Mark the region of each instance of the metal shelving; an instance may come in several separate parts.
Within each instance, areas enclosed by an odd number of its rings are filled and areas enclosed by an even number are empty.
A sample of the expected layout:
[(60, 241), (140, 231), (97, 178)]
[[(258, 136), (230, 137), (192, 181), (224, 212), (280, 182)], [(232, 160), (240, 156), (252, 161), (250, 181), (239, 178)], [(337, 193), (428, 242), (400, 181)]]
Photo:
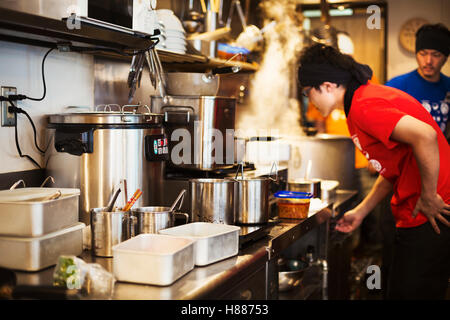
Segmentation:
[[(79, 27), (69, 28), (65, 21), (8, 9), (0, 8), (0, 41), (6, 41), (51, 48), (59, 48), (60, 50), (81, 52), (127, 60), (131, 60), (130, 54), (136, 51), (149, 48), (153, 43), (149, 36), (141, 33), (131, 34), (87, 24), (83, 24)], [(189, 53), (181, 54), (163, 50), (158, 50), (162, 63), (171, 70), (203, 71), (220, 66), (230, 66), (239, 65), (242, 71), (252, 72), (258, 70), (257, 65), (243, 62), (227, 62), (221, 59), (211, 58), (201, 55)]]

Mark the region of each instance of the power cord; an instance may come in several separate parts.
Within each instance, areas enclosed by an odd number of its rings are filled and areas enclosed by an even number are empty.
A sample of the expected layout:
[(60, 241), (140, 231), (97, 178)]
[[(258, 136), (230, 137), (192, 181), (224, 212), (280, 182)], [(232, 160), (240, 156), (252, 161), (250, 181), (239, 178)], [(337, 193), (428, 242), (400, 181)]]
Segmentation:
[[(40, 169), (42, 169), (42, 168), (38, 163), (38, 162), (28, 155), (22, 154), (19, 143), (18, 139), (17, 120), (17, 114), (19, 113), (23, 113), (27, 115), (31, 122), (35, 133), (35, 144), (36, 142), (36, 130), (33, 123), (29, 117), (29, 116), (23, 109), (16, 107), (12, 101), (12, 100), (7, 97), (6, 98), (6, 99), (9, 103), (11, 105), (8, 109), (9, 112), (14, 113), (15, 125), (14, 124), (15, 132), (15, 142), (18, 153), (20, 157), (29, 159), (30, 161)], [(6, 97), (1, 97), (4, 98), (0, 100), (2, 100)], [(41, 148), (39, 150), (42, 152)]]

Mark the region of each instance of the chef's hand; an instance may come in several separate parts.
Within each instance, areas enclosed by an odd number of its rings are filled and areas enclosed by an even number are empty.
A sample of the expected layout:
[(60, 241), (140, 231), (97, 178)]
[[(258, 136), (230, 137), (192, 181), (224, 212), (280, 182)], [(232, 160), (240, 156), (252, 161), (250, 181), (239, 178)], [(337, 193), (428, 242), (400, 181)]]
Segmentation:
[(412, 215), (415, 219), (419, 211), (426, 216), (436, 233), (440, 235), (440, 230), (438, 227), (435, 219), (437, 219), (441, 222), (448, 227), (450, 227), (450, 222), (441, 215), (444, 214), (450, 216), (450, 205), (445, 203), (439, 194), (435, 193), (434, 196), (424, 195), (426, 194), (422, 193), (418, 200), (414, 209)]
[(354, 210), (347, 211), (341, 219), (337, 221), (337, 224), (335, 228), (336, 230), (344, 233), (348, 233), (351, 232), (357, 228), (362, 222), (365, 216), (365, 215), (360, 212), (360, 211), (356, 209), (352, 209)]

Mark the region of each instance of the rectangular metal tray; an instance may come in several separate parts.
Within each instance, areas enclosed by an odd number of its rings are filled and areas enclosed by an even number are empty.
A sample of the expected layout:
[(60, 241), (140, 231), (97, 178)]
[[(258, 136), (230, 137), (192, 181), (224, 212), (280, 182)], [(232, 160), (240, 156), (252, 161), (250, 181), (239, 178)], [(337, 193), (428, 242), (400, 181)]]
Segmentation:
[[(70, 226), (79, 221), (79, 189), (55, 188), (21, 188), (23, 189), (6, 190), (0, 191), (0, 236), (36, 237), (56, 231)], [(47, 200), (41, 201), (35, 197), (53, 193), (60, 190), (62, 194), (60, 198), (55, 200)]]
[(171, 284), (194, 268), (194, 241), (189, 239), (157, 234), (141, 234), (133, 238), (127, 240), (118, 244), (113, 247), (113, 272), (117, 280), (126, 282), (141, 283), (153, 285), (166, 286)]
[(0, 266), (11, 269), (26, 271), (37, 271), (56, 264), (57, 260), (60, 255), (73, 255), (77, 256), (81, 254), (83, 250), (82, 245), (82, 231), (86, 224), (79, 222), (72, 226), (40, 237), (0, 237)]
[(238, 254), (239, 248), (239, 238), (240, 226), (235, 226), (222, 224), (201, 222), (196, 222), (158, 231), (161, 234), (188, 238), (196, 241), (195, 242), (194, 247), (195, 265), (200, 266), (204, 266), (227, 258)]

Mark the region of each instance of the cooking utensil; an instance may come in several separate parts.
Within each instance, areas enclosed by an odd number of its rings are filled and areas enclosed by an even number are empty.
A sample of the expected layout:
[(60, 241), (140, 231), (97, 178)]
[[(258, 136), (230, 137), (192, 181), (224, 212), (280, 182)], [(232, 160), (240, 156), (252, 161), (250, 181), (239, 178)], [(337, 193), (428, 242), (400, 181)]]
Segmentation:
[[(175, 227), (159, 231), (160, 234), (168, 235), (192, 239), (195, 241), (194, 248), (195, 265), (200, 266), (204, 266), (227, 258), (236, 255), (239, 250), (239, 235), (240, 227), (227, 225), (201, 222), (197, 222)], [(220, 250), (216, 249), (220, 246)]]
[(236, 197), (238, 185), (237, 181), (232, 179), (189, 179), (191, 199), (191, 221), (198, 222), (209, 222), (233, 225), (235, 223), (237, 207), (237, 197)]
[(110, 201), (106, 207), (106, 211), (108, 212), (112, 212), (114, 207), (114, 205), (122, 189), (118, 188), (111, 198)]
[[(170, 211), (174, 211), (174, 209), (178, 202), (180, 201), (179, 207), (178, 211), (181, 208), (186, 191), (187, 190), (183, 189), (178, 196), (170, 208)], [(183, 199), (180, 198), (184, 197), (183, 198)]]
[(113, 263), (114, 276), (120, 281), (148, 284), (153, 285), (166, 286), (171, 284), (194, 268), (194, 241), (190, 239), (158, 234), (140, 234), (140, 235), (114, 246), (113, 251), (114, 256)]
[[(268, 222), (269, 216), (269, 205), (270, 181), (277, 181), (277, 179), (272, 178), (272, 171), (276, 163), (274, 163), (268, 178), (263, 177), (257, 178), (244, 178), (243, 165), (244, 164), (240, 163), (237, 170), (234, 180), (238, 182), (238, 188), (236, 196), (237, 198), (237, 209), (235, 222), (239, 224), (264, 224)], [(241, 177), (237, 178), (240, 171)]]
[(142, 207), (132, 210), (132, 215), (136, 217), (136, 234), (149, 233), (158, 233), (160, 230), (169, 228), (174, 226), (174, 220), (175, 216), (179, 216), (185, 218), (187, 224), (189, 221), (189, 215), (185, 213), (176, 212), (175, 210), (180, 210), (182, 206), (186, 190), (184, 188), (180, 193), (177, 198), (174, 202), (171, 207), (164, 207), (156, 206)]
[(112, 212), (106, 211), (106, 208), (95, 208), (91, 210), (90, 220), (91, 228), (91, 248), (92, 252), (95, 256), (106, 257), (113, 257), (112, 247), (117, 244), (135, 236), (136, 218), (131, 215), (129, 211), (118, 211)]

